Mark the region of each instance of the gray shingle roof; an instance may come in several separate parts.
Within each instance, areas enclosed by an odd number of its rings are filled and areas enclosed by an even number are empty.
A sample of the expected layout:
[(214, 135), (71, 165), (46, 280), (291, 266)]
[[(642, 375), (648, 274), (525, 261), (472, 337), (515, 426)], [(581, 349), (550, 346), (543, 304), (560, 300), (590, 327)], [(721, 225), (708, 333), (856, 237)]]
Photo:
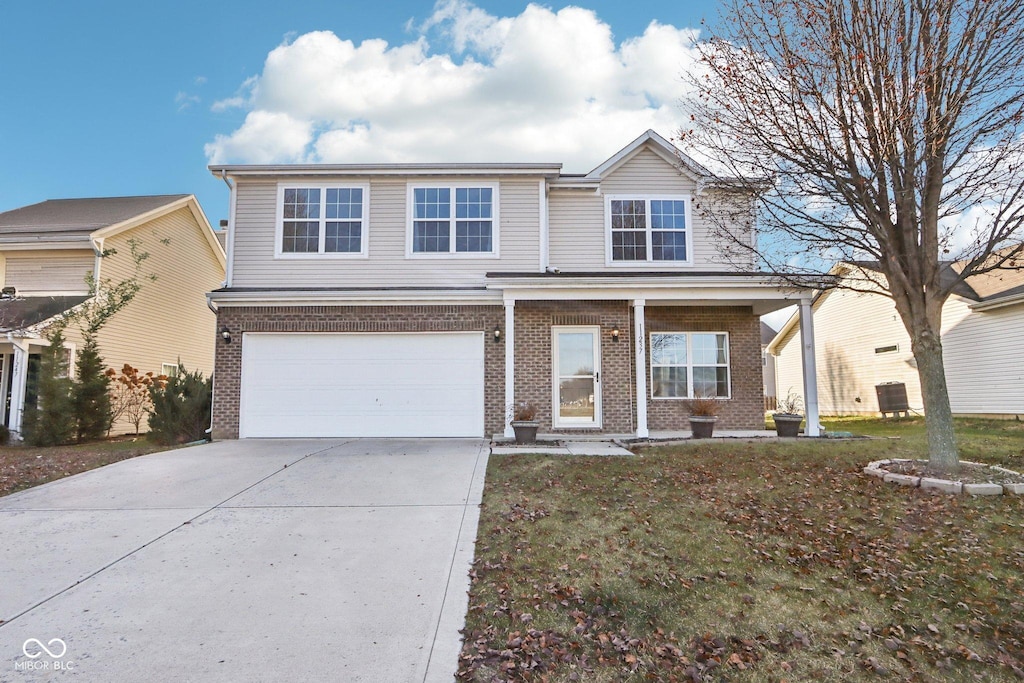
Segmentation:
[(20, 238), (66, 239), (87, 238), (93, 231), (113, 225), (187, 197), (187, 194), (171, 195), (72, 199), (60, 199), (50, 200), (0, 213), (0, 239), (11, 241)]
[(87, 294), (78, 296), (53, 296), (0, 299), (0, 331), (19, 330), (36, 324), (70, 309), (88, 299)]

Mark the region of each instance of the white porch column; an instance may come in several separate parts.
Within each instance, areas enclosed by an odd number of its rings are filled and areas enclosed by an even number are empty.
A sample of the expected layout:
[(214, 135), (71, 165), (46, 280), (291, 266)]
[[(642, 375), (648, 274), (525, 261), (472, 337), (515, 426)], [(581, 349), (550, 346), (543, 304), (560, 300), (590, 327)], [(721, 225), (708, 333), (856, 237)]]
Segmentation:
[(812, 300), (808, 299), (801, 299), (799, 306), (799, 318), (800, 328), (805, 414), (806, 424), (805, 435), (809, 437), (816, 437), (820, 435), (818, 391), (813, 323)]
[(637, 418), (636, 437), (641, 438), (647, 438), (649, 434), (647, 419), (646, 347), (645, 316), (645, 300), (638, 299), (633, 301), (635, 338), (634, 342), (635, 350)]
[(504, 299), (505, 325), (504, 333), (505, 337), (505, 420), (504, 437), (514, 438), (514, 431), (511, 425), (511, 415), (510, 408), (515, 404), (515, 342), (514, 317), (515, 299)]
[(12, 379), (10, 412), (8, 428), (12, 434), (16, 435), (20, 440), (27, 383), (28, 358), (29, 354), (27, 343), (21, 340), (12, 340), (13, 346), (13, 358), (11, 364)]

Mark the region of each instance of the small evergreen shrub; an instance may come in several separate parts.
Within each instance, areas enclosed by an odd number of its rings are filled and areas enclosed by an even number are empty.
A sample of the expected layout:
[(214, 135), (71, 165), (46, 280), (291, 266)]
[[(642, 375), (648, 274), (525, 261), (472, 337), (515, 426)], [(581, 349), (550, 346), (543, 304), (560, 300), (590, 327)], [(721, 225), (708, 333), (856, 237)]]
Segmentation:
[(152, 403), (149, 419), (150, 438), (160, 443), (169, 445), (185, 443), (206, 439), (206, 431), (210, 426), (212, 402), (212, 379), (204, 379), (200, 371), (189, 372), (179, 363), (178, 373), (173, 377), (160, 376), (158, 381), (149, 390)]
[(22, 436), (27, 444), (33, 446), (53, 446), (68, 442), (75, 436), (76, 424), (73, 408), (73, 382), (69, 377), (62, 330), (58, 327), (51, 330), (47, 336), (50, 345), (42, 350), (36, 405), (32, 407), (26, 406), (23, 417), (22, 428)]
[(76, 369), (76, 380), (73, 385), (72, 393), (74, 414), (76, 421), (76, 439), (80, 442), (105, 438), (111, 422), (110, 378), (105, 372), (106, 368), (100, 355), (94, 335), (88, 335), (82, 349), (77, 356)]

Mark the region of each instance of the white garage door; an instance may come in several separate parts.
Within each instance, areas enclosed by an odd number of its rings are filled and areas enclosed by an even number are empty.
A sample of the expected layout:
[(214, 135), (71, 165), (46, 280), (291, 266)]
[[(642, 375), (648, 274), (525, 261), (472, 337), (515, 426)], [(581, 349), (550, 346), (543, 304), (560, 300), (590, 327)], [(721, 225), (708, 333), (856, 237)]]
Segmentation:
[(483, 437), (484, 428), (484, 333), (464, 333), (354, 334), (245, 333), (243, 337), (240, 418), (240, 437), (384, 437), (397, 436), (440, 437)]

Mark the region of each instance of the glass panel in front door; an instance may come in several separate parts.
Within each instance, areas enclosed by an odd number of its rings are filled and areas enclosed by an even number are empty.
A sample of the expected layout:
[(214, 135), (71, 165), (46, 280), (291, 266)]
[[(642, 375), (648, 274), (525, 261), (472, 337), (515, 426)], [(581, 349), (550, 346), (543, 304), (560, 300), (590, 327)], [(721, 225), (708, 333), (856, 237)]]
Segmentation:
[(562, 423), (596, 424), (598, 420), (598, 383), (599, 375), (596, 365), (596, 352), (597, 336), (594, 331), (575, 331), (557, 332), (558, 412), (558, 421)]

